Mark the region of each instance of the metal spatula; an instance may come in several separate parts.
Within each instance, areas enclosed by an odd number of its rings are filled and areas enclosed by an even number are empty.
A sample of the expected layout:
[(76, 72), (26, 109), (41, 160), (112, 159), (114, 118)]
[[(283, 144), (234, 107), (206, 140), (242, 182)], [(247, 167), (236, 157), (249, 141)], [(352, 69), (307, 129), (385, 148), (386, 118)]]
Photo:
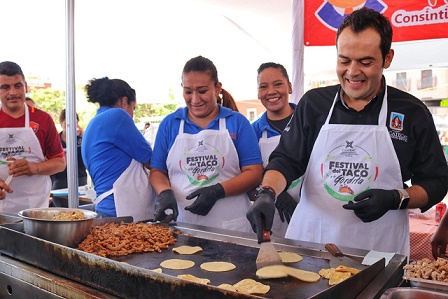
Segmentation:
[(280, 256), (275, 248), (272, 243), (270, 237), (270, 232), (264, 229), (263, 230), (263, 238), (258, 255), (256, 261), (256, 265), (257, 269), (259, 269), (266, 266), (273, 265), (281, 265), (283, 264)]
[(335, 244), (331, 243), (326, 243), (325, 248), (335, 257), (331, 259), (330, 260), (330, 267), (335, 268), (342, 265), (348, 267), (352, 267), (361, 270), (362, 270), (368, 267), (367, 266), (356, 260), (344, 254)]

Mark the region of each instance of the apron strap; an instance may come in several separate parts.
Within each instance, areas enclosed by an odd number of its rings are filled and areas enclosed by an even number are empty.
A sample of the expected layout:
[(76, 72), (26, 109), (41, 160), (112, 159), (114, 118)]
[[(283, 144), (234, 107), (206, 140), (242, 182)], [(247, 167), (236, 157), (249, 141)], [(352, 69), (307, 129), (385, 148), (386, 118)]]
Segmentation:
[(178, 135), (179, 135), (183, 134), (183, 130), (185, 121), (182, 119), (181, 120), (179, 128), (179, 132)]
[(222, 130), (226, 130), (226, 119), (224, 118), (220, 118), (219, 121), (219, 129)]
[(262, 134), (261, 138), (266, 139), (267, 139), (267, 130), (263, 130), (262, 133)]
[(93, 202), (94, 202), (95, 206), (96, 205), (108, 196), (114, 193), (114, 190), (112, 189), (108, 191), (95, 198)]
[[(385, 92), (380, 112), (378, 121), (378, 125), (382, 125), (386, 126), (387, 116), (387, 84), (385, 87)], [(341, 97), (341, 93), (337, 92), (332, 105), (328, 114), (326, 120), (324, 124), (329, 124), (330, 119), (332, 115), (335, 104), (339, 96), (340, 97)]]

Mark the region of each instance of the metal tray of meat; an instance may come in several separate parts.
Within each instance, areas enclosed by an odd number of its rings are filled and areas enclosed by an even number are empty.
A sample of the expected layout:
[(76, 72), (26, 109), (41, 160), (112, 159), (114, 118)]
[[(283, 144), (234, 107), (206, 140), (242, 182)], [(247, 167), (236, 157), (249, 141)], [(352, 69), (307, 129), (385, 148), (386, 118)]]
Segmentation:
[(413, 287), (429, 289), (437, 290), (441, 291), (448, 292), (448, 282), (442, 282), (438, 281), (419, 278), (413, 278), (409, 277), (405, 274), (403, 278), (404, 280), (408, 281), (411, 287)]

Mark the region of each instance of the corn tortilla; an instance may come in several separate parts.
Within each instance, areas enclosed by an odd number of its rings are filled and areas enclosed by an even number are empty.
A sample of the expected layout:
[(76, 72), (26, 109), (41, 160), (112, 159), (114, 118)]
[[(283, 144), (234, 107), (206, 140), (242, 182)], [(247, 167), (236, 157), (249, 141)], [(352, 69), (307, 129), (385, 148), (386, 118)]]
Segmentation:
[(327, 269), (321, 269), (319, 272), (320, 275), (324, 278), (329, 279), (334, 272), (335, 272), (335, 268), (329, 268)]
[(260, 279), (270, 279), (286, 277), (288, 276), (283, 265), (272, 265), (270, 266), (262, 267), (256, 271), (256, 276)]
[(320, 275), (317, 273), (311, 271), (307, 271), (287, 266), (284, 266), (284, 270), (288, 275), (305, 282), (316, 282), (320, 280)]
[(227, 284), (220, 284), (220, 285), (216, 287), (231, 291), (237, 292), (237, 290), (233, 285)]
[(200, 265), (201, 269), (211, 272), (225, 272), (230, 271), (236, 268), (237, 267), (233, 264), (229, 262), (205, 262)]
[(340, 272), (349, 272), (353, 275), (354, 275), (360, 272), (361, 271), (355, 268), (348, 267), (341, 265), (336, 268), (335, 267), (335, 271)]
[(303, 257), (296, 253), (292, 252), (288, 252), (284, 251), (286, 252), (279, 252), (279, 254), (281, 258), (283, 263), (293, 263), (298, 262), (304, 259), (303, 258)]
[(182, 279), (191, 281), (203, 284), (207, 284), (210, 283), (210, 280), (205, 278), (200, 278), (190, 274), (186, 274), (182, 275), (178, 275), (177, 277)]
[(244, 279), (233, 285), (236, 289), (238, 292), (248, 294), (265, 294), (270, 290), (270, 286), (268, 285), (263, 284), (252, 279)]
[(337, 272), (335, 271), (331, 276), (329, 279), (329, 285), (334, 285), (339, 283), (349, 278), (350, 278), (351, 274), (350, 272)]
[(162, 261), (160, 264), (160, 266), (164, 268), (178, 270), (187, 269), (192, 267), (196, 264), (193, 261), (180, 259), (167, 259), (169, 260)]
[(179, 254), (187, 255), (191, 255), (202, 251), (202, 248), (198, 246), (181, 246), (179, 247), (173, 248), (172, 251)]

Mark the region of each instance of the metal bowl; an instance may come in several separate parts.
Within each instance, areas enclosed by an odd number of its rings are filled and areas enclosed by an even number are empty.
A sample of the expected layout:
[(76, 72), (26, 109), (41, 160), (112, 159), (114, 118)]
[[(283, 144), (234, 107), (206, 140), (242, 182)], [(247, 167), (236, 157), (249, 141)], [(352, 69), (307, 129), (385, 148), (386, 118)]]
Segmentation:
[[(97, 217), (97, 213), (88, 210), (68, 208), (35, 208), (23, 210), (18, 213), (23, 219), (25, 233), (30, 235), (63, 245), (71, 247), (76, 247), (89, 233), (93, 223), (93, 219)], [(82, 211), (87, 218), (82, 220), (52, 220), (53, 217), (63, 212), (73, 212), (75, 211)]]

